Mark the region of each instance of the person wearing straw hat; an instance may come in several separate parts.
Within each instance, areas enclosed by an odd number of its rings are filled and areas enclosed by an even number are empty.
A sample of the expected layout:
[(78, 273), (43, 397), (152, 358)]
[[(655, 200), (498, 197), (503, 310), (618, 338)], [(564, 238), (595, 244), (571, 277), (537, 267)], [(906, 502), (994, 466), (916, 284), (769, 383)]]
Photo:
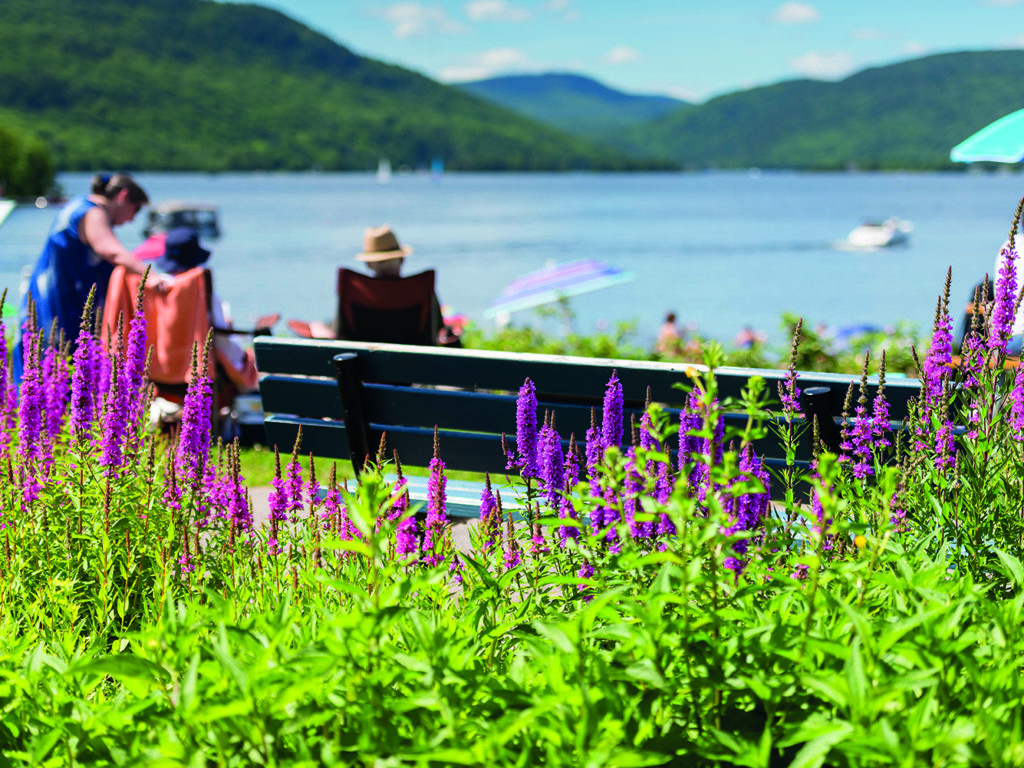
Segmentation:
[[(356, 260), (364, 263), (374, 278), (393, 279), (401, 277), (401, 272), (405, 259), (413, 253), (413, 248), (400, 244), (396, 235), (389, 225), (366, 228), (363, 237), (363, 250), (355, 255)], [(433, 310), (436, 320), (436, 326), (439, 330), (437, 344), (451, 346), (459, 344), (458, 336), (444, 322), (440, 307), (440, 302), (434, 293)]]

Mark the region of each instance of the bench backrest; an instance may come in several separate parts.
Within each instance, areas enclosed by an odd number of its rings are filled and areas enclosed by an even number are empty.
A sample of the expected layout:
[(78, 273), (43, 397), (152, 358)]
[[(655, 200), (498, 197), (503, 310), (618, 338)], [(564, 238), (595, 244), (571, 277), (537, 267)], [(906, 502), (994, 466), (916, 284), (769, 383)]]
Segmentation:
[[(366, 454), (375, 452), (382, 433), (386, 433), (388, 453), (395, 448), (404, 464), (426, 466), (433, 455), (433, 428), (438, 427), (442, 458), (450, 469), (497, 473), (505, 472), (506, 459), (501, 447), (502, 433), (507, 433), (509, 447), (514, 446), (517, 391), (528, 376), (535, 384), (541, 419), (546, 409), (556, 414), (556, 428), (566, 442), (572, 433), (581, 446), (594, 408), (599, 422), (606, 383), (615, 371), (624, 391), (624, 443), (630, 443), (630, 416), (639, 423), (647, 393), (674, 415), (685, 403), (686, 393), (675, 385), (692, 383), (690, 375), (706, 370), (693, 364), (618, 360), (337, 341), (267, 338), (254, 340), (268, 442), (285, 453), (291, 450), (300, 424), (303, 431), (302, 452), (331, 458), (352, 459), (358, 471)], [(825, 388), (817, 402), (835, 416), (841, 414), (848, 385), (860, 378), (837, 374), (801, 373), (797, 384), (803, 389)], [(716, 372), (721, 397), (738, 396), (753, 375), (763, 375), (774, 398), (785, 371), (720, 367)], [(903, 420), (909, 400), (920, 392), (918, 380), (896, 378), (885, 385), (893, 420)], [(772, 435), (754, 446), (770, 465), (783, 464), (784, 452)], [(806, 443), (797, 459), (807, 461)], [(878, 384), (868, 382), (872, 397)]]

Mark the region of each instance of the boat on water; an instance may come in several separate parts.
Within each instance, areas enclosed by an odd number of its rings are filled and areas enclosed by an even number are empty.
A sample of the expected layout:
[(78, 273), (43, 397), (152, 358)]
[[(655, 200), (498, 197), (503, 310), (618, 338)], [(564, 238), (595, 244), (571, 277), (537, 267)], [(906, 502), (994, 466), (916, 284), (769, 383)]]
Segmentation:
[(182, 201), (175, 200), (161, 203), (152, 207), (149, 212), (148, 222), (143, 231), (146, 238), (158, 233), (165, 233), (178, 227), (188, 226), (196, 229), (202, 238), (217, 238), (220, 234), (217, 206), (213, 204)]
[(912, 230), (911, 222), (893, 217), (880, 222), (866, 222), (855, 228), (850, 232), (846, 240), (841, 243), (843, 247), (851, 249), (876, 249), (907, 244), (909, 240), (909, 234)]
[(378, 183), (385, 184), (390, 182), (392, 170), (390, 160), (386, 158), (381, 158), (378, 163), (377, 178)]

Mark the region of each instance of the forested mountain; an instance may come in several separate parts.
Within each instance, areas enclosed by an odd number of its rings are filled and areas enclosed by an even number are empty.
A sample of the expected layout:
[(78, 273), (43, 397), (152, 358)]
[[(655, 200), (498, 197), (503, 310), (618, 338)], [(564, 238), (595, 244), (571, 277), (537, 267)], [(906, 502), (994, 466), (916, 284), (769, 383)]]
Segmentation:
[(543, 169), (651, 167), (620, 152), (558, 131), (410, 71), (364, 58), (276, 11), (254, 5), (221, 4), (205, 0), (92, 0), (86, 6), (76, 0), (4, 0), (0, 33), (0, 124), (35, 131), (51, 148), (60, 169), (362, 169), (375, 167), (380, 156), (396, 165), (421, 166), (440, 156), (451, 169)]
[(548, 74), (507, 76), (462, 83), (458, 86), (483, 98), (537, 120), (579, 135), (601, 139), (624, 127), (646, 122), (686, 106), (686, 102), (660, 95), (647, 96), (626, 93), (610, 88), (595, 80), (575, 74), (549, 73)]
[(1024, 50), (943, 54), (861, 71), (839, 82), (799, 80), (728, 94), (607, 138), (623, 147), (658, 154), (694, 168), (735, 167), (838, 169), (854, 166), (864, 169), (928, 169), (953, 167), (948, 154), (952, 147), (989, 122), (1024, 105)]

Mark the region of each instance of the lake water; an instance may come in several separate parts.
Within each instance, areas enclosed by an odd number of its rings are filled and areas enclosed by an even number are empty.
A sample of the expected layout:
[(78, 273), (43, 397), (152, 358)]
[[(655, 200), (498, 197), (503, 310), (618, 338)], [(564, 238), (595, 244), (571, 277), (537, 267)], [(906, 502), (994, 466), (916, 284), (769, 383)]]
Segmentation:
[[(991, 269), (1024, 188), (1019, 174), (865, 174), (718, 173), (702, 174), (448, 174), (438, 181), (425, 174), (395, 175), (384, 185), (372, 174), (140, 174), (136, 176), (155, 202), (182, 199), (216, 202), (221, 208), (222, 238), (209, 243), (219, 293), (231, 303), (236, 324), (273, 311), (287, 318), (327, 319), (333, 315), (336, 268), (354, 263), (365, 226), (388, 223), (415, 252), (406, 262), (407, 271), (436, 267), (440, 299), (485, 327), (484, 310), (514, 278), (549, 262), (591, 257), (634, 271), (635, 281), (572, 299), (577, 331), (587, 332), (634, 320), (639, 343), (650, 343), (667, 309), (711, 336), (729, 341), (745, 324), (760, 328), (778, 343), (781, 312), (795, 312), (811, 324), (884, 326), (906, 320), (921, 328), (929, 328), (948, 265), (954, 267), (953, 304), (959, 306), (972, 284)], [(0, 283), (16, 293), (21, 269), (35, 260), (56, 210), (19, 207), (0, 229)], [(873, 252), (841, 251), (833, 245), (864, 219), (892, 216), (913, 222), (910, 246)], [(117, 232), (128, 248), (141, 243), (144, 214)], [(62, 174), (59, 180), (69, 195), (84, 193), (90, 177), (85, 174)], [(535, 312), (513, 314), (514, 323), (537, 322)]]

